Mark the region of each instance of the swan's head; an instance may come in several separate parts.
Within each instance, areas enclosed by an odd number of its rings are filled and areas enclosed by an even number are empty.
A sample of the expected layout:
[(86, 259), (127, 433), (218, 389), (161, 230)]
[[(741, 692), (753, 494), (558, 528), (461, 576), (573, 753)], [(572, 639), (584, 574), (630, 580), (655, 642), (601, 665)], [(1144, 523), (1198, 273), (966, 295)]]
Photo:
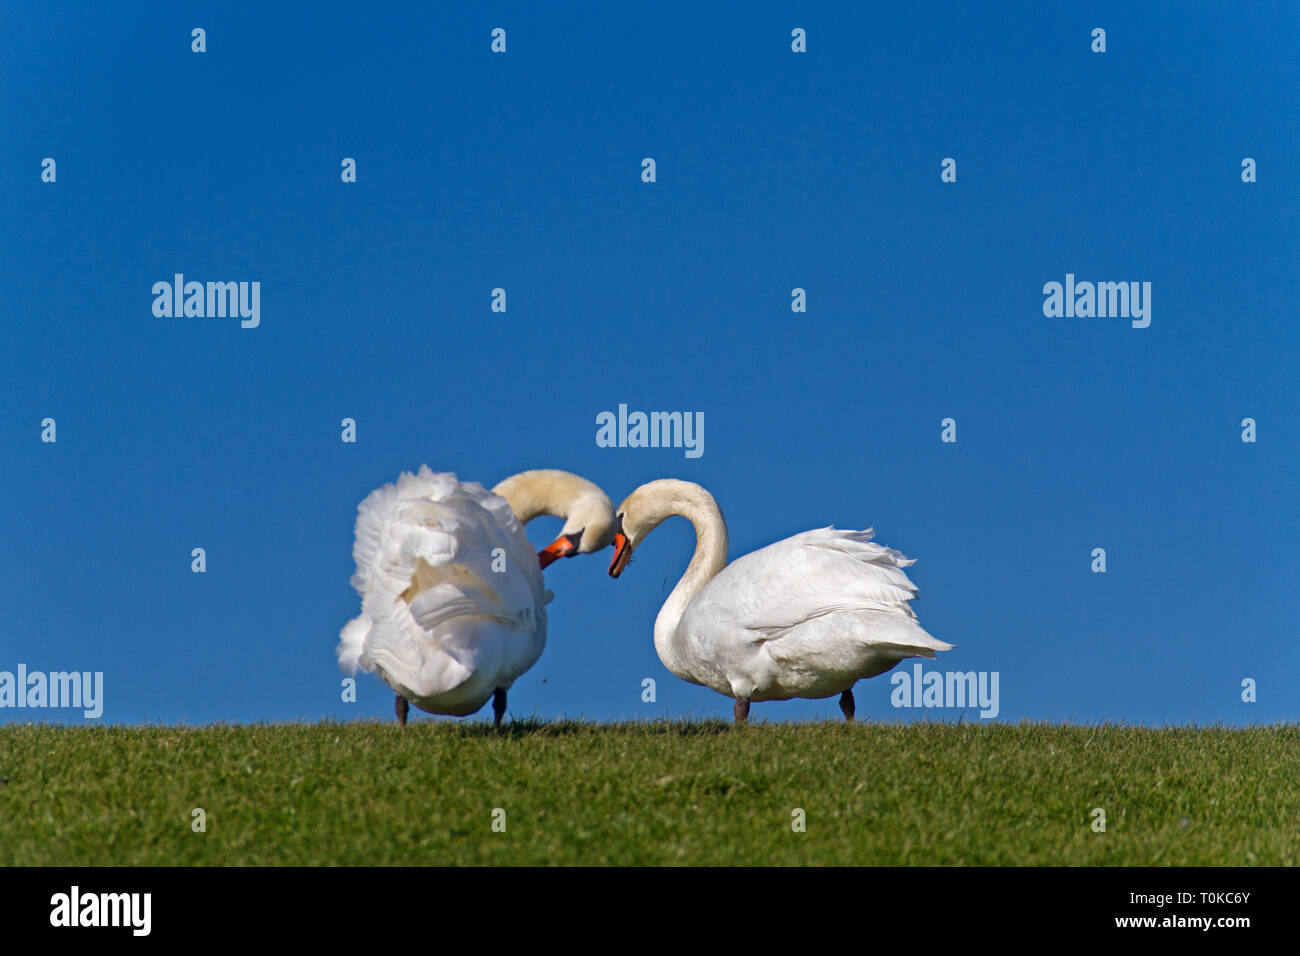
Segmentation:
[(560, 536), (538, 554), (540, 566), (544, 569), (560, 557), (570, 557), (599, 550), (609, 544), (614, 534), (613, 508), (608, 497), (599, 486), (582, 477), (566, 471), (551, 469), (538, 469), (520, 473), (503, 480), (492, 491), (506, 499), (520, 523), (525, 525), (539, 515), (545, 514), (566, 519)]
[(628, 495), (614, 511), (615, 525), (613, 539), (615, 551), (609, 570), (610, 577), (619, 577), (631, 559), (634, 551), (647, 535), (666, 519), (675, 514), (694, 515), (702, 513), (716, 514), (717, 520), (721, 521), (721, 513), (711, 495), (697, 484), (673, 479), (661, 479), (646, 483)]
[(637, 542), (624, 530), (625, 510), (626, 501), (620, 508), (615, 518), (615, 533), (613, 539), (615, 553), (611, 561), (609, 572), (610, 576), (615, 578), (619, 577), (629, 562)]
[(598, 489), (579, 496), (568, 504), (565, 515), (565, 524), (559, 536), (538, 554), (540, 564), (543, 569), (560, 558), (595, 552), (609, 545), (615, 536), (615, 522), (610, 499)]
[[(610, 578), (617, 578), (632, 559), (632, 553), (650, 532), (674, 515), (682, 515), (694, 524), (697, 537), (706, 535), (719, 544), (723, 564), (727, 563), (727, 523), (713, 496), (694, 482), (674, 479), (659, 479), (642, 485), (614, 509), (614, 561), (610, 561)], [(720, 565), (711, 574), (722, 570)]]

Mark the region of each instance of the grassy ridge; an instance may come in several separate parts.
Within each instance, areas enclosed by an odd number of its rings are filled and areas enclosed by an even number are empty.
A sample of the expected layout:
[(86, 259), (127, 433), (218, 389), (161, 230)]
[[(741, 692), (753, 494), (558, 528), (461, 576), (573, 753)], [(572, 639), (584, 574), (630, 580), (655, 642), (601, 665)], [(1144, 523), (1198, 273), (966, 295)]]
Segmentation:
[[(0, 738), (0, 864), (1125, 864), (1297, 864), (1300, 858), (1300, 727), (1147, 729), (1119, 726), (754, 724), (737, 732), (723, 723), (517, 723), (498, 736), (484, 724), (417, 721), (403, 735), (391, 722), (156, 728), (5, 726)], [(206, 810), (207, 832), (191, 831), (192, 809)], [(1106, 811), (1106, 833), (1093, 833), (1091, 810)], [(493, 809), (505, 810), (506, 833), (492, 832)], [(806, 811), (806, 832), (791, 831), (796, 807)]]

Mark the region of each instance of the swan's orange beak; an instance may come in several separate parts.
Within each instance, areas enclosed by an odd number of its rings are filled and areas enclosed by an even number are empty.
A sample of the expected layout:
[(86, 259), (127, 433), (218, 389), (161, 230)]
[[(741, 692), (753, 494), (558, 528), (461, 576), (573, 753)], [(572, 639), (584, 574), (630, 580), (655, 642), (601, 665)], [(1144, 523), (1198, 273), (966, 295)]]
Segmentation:
[(615, 554), (611, 562), (609, 573), (611, 577), (618, 578), (626, 567), (632, 555), (632, 548), (626, 536), (620, 531), (615, 536), (613, 544), (615, 548)]
[(577, 554), (581, 533), (569, 535), (562, 535), (538, 553), (539, 564), (542, 569), (546, 568), (552, 563), (562, 557), (571, 557)]

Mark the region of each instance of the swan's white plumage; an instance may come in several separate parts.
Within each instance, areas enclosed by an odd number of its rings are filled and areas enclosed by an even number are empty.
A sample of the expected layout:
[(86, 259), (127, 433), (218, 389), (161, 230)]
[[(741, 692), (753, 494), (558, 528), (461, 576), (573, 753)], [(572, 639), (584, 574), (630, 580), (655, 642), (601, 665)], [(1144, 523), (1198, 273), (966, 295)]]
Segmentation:
[(918, 591), (902, 569), (915, 563), (895, 550), (871, 542), (872, 532), (828, 528), (799, 533), (736, 559), (708, 581), (688, 605), (671, 638), (671, 658), (685, 664), (692, 673), (686, 677), (725, 694), (757, 701), (827, 697), (851, 688), (857, 680), (885, 672), (907, 657), (933, 657), (952, 646), (929, 635), (918, 623), (909, 602)]
[[(830, 528), (803, 532), (741, 558), (732, 564), (736, 574), (746, 574), (753, 604), (740, 623), (770, 639), (811, 619), (840, 611), (872, 611), (900, 614), (915, 620), (915, 614), (908, 602), (917, 596), (917, 589), (901, 569), (916, 563), (894, 550), (872, 542), (873, 530), (843, 531)], [(800, 582), (797, 591), (785, 586), (794, 578)], [(739, 597), (733, 584), (733, 599)], [(760, 579), (766, 584), (754, 587)]]
[(478, 711), (497, 688), (506, 689), (539, 658), (546, 641), (546, 605), (550, 600), (535, 554), (508, 502), (477, 483), (458, 481), (453, 473), (435, 473), (423, 465), (417, 474), (403, 472), (396, 483), (377, 488), (358, 506), (353, 553), (356, 566), (351, 582), (362, 598), (362, 613), (342, 628), (337, 654), (341, 667), (350, 674), (360, 669), (377, 673), (395, 692), (424, 710), (460, 716)]
[[(909, 603), (918, 591), (903, 569), (915, 563), (897, 551), (872, 542), (872, 531), (838, 530), (832, 527), (796, 534), (727, 563), (728, 530), (714, 497), (696, 483), (664, 478), (637, 487), (617, 508), (620, 529), (610, 573), (617, 578), (642, 540), (667, 518), (678, 514), (693, 522), (698, 536), (691, 562), (655, 618), (654, 643), (659, 657), (672, 673), (743, 702), (825, 697), (851, 690), (857, 680), (883, 673), (907, 657), (931, 657), (952, 647), (922, 630)], [(748, 711), (737, 708), (738, 721)]]

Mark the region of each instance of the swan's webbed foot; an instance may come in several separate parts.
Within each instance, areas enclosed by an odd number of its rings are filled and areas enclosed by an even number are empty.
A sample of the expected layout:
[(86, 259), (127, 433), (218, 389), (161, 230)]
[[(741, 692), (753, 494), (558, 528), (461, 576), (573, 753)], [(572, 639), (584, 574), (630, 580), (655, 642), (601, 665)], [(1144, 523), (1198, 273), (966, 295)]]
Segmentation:
[(505, 690), (499, 688), (494, 692), (493, 699), (494, 727), (499, 729), (506, 710), (506, 705), (507, 695)]
[(736, 698), (733, 709), (735, 725), (743, 725), (746, 723), (750, 706), (750, 700), (747, 698)]
[(851, 688), (842, 693), (840, 697), (840, 708), (844, 716), (846, 722), (853, 722), (855, 718), (855, 714), (856, 710), (854, 697)]
[(405, 728), (407, 724), (407, 720), (409, 712), (409, 702), (400, 695), (397, 695), (395, 702), (395, 713), (400, 727)]

